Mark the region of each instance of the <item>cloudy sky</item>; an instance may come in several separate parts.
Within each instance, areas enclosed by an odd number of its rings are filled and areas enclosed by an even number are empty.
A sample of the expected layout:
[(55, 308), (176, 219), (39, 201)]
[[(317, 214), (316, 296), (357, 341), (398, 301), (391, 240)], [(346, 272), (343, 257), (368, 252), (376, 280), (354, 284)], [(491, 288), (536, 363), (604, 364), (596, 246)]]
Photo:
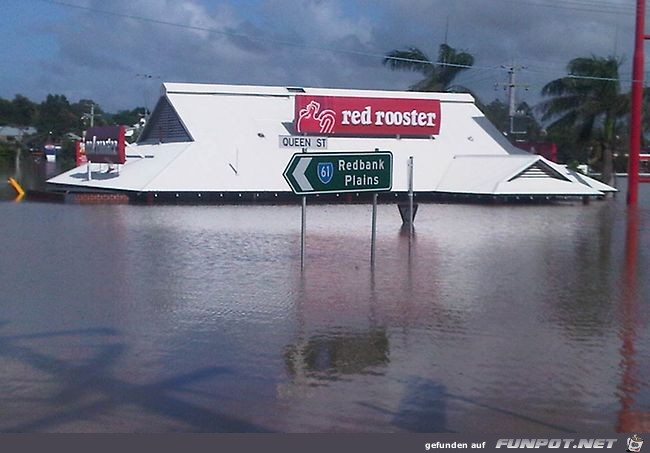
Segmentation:
[(623, 59), (621, 77), (630, 81), (636, 0), (177, 0), (0, 0), (0, 28), (5, 36), (0, 47), (0, 97), (11, 98), (19, 92), (39, 102), (49, 93), (65, 94), (70, 100), (93, 99), (109, 112), (141, 105), (154, 106), (162, 81), (361, 88), (404, 89), (419, 79), (417, 74), (393, 71), (382, 65), (382, 54), (415, 45), (434, 59), (441, 41), (475, 55), (475, 67), (460, 76), (458, 82), (474, 90), (485, 101), (505, 97), (504, 89), (494, 87), (507, 81), (507, 72), (502, 66), (523, 66), (516, 78), (529, 90), (520, 89), (519, 98), (533, 104), (539, 101), (539, 91), (547, 81), (564, 75), (567, 61), (578, 56), (617, 56)]

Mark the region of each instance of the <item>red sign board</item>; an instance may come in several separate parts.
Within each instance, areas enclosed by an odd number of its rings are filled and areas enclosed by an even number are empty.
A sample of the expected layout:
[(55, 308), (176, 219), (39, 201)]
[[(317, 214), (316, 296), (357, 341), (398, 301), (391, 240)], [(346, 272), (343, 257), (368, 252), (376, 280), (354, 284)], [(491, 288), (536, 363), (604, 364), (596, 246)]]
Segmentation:
[(366, 136), (427, 136), (438, 135), (440, 130), (441, 116), (440, 100), (428, 99), (380, 98), (299, 95), (295, 99), (294, 129), (299, 133), (331, 135)]
[(124, 164), (126, 159), (125, 150), (125, 126), (101, 126), (88, 129), (83, 146), (87, 160), (91, 162), (102, 163)]
[(75, 147), (76, 165), (79, 166), (83, 165), (87, 163), (87, 158), (85, 152), (85, 147), (84, 142), (80, 141), (76, 141), (75, 143)]

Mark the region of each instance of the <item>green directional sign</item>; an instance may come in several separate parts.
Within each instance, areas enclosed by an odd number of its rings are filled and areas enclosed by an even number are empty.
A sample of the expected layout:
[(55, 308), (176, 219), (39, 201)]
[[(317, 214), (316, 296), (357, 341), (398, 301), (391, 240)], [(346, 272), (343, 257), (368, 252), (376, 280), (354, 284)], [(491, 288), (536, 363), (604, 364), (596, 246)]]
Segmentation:
[(283, 175), (294, 193), (300, 195), (355, 192), (371, 192), (390, 191), (392, 187), (392, 153), (387, 151), (372, 152), (320, 153), (299, 153), (293, 155), (286, 168)]

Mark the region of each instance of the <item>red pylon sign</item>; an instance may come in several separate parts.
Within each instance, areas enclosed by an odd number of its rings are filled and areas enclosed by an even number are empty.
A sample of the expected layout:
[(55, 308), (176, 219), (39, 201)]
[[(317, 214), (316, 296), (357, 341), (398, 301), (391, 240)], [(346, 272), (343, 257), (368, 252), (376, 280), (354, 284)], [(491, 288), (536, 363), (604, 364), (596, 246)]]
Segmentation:
[(646, 0), (637, 0), (635, 45), (633, 61), (632, 88), (632, 92), (630, 126), (630, 144), (628, 164), (628, 184), (627, 205), (636, 205), (638, 201), (639, 167), (639, 157), (641, 145), (641, 115), (643, 91), (644, 67), (644, 40), (650, 38), (650, 36), (645, 34), (645, 7)]

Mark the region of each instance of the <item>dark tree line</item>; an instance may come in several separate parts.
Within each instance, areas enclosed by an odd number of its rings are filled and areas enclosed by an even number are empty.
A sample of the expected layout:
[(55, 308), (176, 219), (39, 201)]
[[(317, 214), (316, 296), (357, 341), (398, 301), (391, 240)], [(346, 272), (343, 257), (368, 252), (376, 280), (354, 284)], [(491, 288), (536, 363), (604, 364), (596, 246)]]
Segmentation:
[(145, 113), (145, 108), (140, 107), (129, 110), (122, 110), (114, 114), (105, 113), (98, 104), (91, 100), (84, 99), (74, 103), (70, 103), (66, 96), (58, 94), (50, 94), (40, 103), (34, 102), (22, 95), (18, 94), (11, 100), (0, 98), (0, 125), (6, 125), (24, 127), (32, 126), (36, 128), (38, 132), (37, 137), (50, 137), (54, 140), (61, 140), (64, 135), (71, 132), (78, 135), (89, 126), (91, 106), (94, 105), (94, 125), (118, 124), (131, 125), (136, 124)]
[[(620, 59), (613, 57), (604, 58), (592, 56), (572, 59), (567, 66), (568, 76), (554, 80), (546, 84), (541, 91), (544, 101), (534, 108), (524, 103), (518, 105), (519, 129), (527, 132), (522, 136), (528, 140), (537, 140), (541, 138), (558, 143), (560, 160), (569, 163), (573, 161), (589, 164), (598, 171), (602, 172), (602, 181), (611, 182), (613, 171), (626, 169), (629, 101), (629, 93), (622, 93), (619, 77)], [(384, 63), (393, 69), (417, 71), (423, 75), (423, 79), (409, 88), (416, 91), (462, 91), (471, 92), (471, 88), (461, 87), (453, 83), (456, 76), (472, 67), (475, 58), (468, 52), (455, 50), (447, 44), (441, 44), (436, 62), (432, 61), (425, 53), (414, 47), (403, 50), (394, 50), (386, 54)], [(485, 105), (475, 96), (477, 104), (489, 119), (502, 131), (508, 130), (508, 108), (504, 103), (497, 100)], [(644, 111), (650, 112), (650, 93), (646, 91)], [(543, 130), (534, 111), (541, 113), (541, 122), (547, 126)]]

